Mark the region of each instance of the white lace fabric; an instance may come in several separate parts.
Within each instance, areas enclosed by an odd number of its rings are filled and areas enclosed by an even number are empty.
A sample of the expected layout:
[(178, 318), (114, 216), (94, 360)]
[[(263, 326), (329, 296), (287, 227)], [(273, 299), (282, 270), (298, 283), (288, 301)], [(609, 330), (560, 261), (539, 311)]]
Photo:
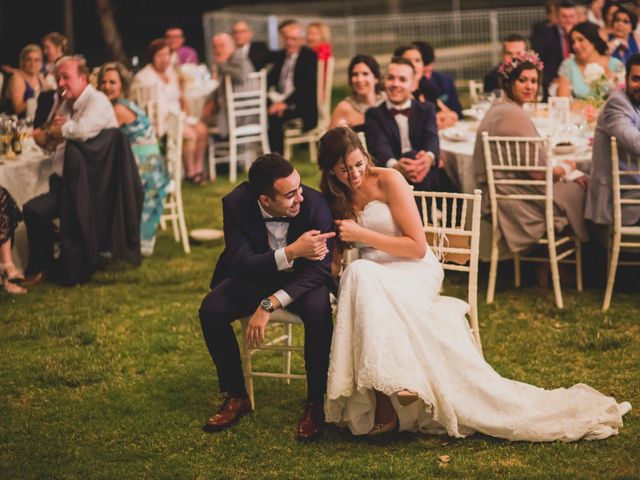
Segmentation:
[[(365, 434), (374, 426), (375, 389), (389, 395), (399, 416), (400, 430), (464, 437), (476, 431), (511, 440), (546, 441), (574, 441), (582, 438), (594, 440), (617, 434), (622, 424), (622, 416), (632, 408), (628, 402), (619, 403), (582, 383), (567, 389), (546, 390), (502, 377), (478, 354), (466, 317), (468, 305), (461, 300), (439, 295), (444, 275), (442, 267), (429, 248), (423, 259), (415, 260), (395, 257), (361, 245), (361, 257), (349, 265), (342, 276), (331, 353), (325, 413), (327, 421), (349, 427), (354, 435)], [(375, 201), (367, 204), (358, 221), (367, 228), (390, 235), (400, 235), (386, 203)], [(395, 393), (405, 389), (416, 392), (420, 400), (405, 408), (398, 403)]]

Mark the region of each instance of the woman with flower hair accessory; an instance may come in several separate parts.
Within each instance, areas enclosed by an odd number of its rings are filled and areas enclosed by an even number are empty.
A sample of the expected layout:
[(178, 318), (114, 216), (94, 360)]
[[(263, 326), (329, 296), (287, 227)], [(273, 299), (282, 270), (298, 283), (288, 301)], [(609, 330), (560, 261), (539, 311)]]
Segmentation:
[[(498, 68), (503, 94), (486, 113), (478, 129), (474, 153), (474, 169), (478, 186), (483, 189), (483, 213), (489, 215), (490, 211), (483, 144), (481, 134), (486, 131), (491, 136), (528, 137), (536, 137), (540, 136), (527, 112), (523, 108), (523, 104), (535, 102), (541, 85), (543, 64), (535, 52), (529, 51), (518, 57), (513, 57), (508, 61), (503, 61)], [(533, 246), (546, 233), (544, 206), (541, 202), (503, 202), (498, 205), (499, 232), (509, 252), (522, 252)], [(576, 166), (573, 161), (565, 160), (554, 167), (554, 202), (556, 209), (556, 230), (560, 231), (569, 227), (581, 241), (587, 240), (588, 236), (583, 213), (588, 176), (584, 175), (570, 181), (558, 181), (563, 179), (574, 178)], [(544, 194), (544, 187), (496, 184), (497, 194), (527, 193), (536, 194)], [(512, 178), (522, 178), (522, 172), (511, 172), (495, 171), (495, 179)], [(530, 172), (527, 177), (535, 179), (544, 179), (544, 172)], [(540, 154), (540, 164), (544, 164), (547, 160), (543, 150)], [(497, 158), (497, 151), (493, 151), (491, 156)]]
[(600, 36), (598, 26), (586, 21), (575, 26), (570, 32), (572, 56), (564, 60), (560, 66), (558, 73), (558, 96), (573, 96), (574, 98), (601, 101), (606, 99), (609, 93), (623, 83), (625, 68), (621, 61), (607, 54), (608, 47), (606, 43)]

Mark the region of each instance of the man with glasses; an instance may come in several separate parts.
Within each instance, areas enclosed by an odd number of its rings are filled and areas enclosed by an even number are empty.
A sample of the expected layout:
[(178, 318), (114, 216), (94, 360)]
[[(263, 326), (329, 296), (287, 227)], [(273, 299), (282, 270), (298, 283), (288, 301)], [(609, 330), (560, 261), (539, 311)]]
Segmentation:
[(253, 31), (247, 22), (241, 20), (234, 23), (232, 27), (232, 36), (235, 43), (238, 54), (242, 57), (250, 60), (254, 67), (255, 71), (259, 71), (271, 62), (271, 53), (264, 42), (257, 41), (253, 41)]
[(187, 63), (198, 64), (198, 56), (196, 51), (191, 47), (185, 45), (184, 33), (182, 28), (173, 26), (166, 29), (165, 34), (165, 39), (171, 51), (171, 64), (174, 66), (179, 66)]

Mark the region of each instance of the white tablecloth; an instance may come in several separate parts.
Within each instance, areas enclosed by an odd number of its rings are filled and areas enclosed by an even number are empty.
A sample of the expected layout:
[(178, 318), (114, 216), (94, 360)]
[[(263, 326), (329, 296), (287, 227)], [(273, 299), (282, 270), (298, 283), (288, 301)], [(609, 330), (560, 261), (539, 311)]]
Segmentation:
[[(49, 188), (48, 180), (53, 171), (53, 159), (51, 155), (40, 153), (26, 153), (8, 161), (5, 157), (0, 157), (0, 185), (7, 189), (21, 209), (26, 202), (34, 197), (47, 192)], [(24, 223), (20, 223), (15, 234), (15, 240), (12, 255), (17, 268), (24, 269), (28, 260), (28, 242)]]

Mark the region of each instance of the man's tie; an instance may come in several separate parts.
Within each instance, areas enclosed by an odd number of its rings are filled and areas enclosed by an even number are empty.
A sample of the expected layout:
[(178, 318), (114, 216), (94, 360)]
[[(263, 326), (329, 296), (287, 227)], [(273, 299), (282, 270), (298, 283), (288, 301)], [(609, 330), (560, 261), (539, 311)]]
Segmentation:
[(411, 108), (402, 109), (398, 109), (392, 108), (391, 111), (395, 118), (395, 116), (400, 114), (406, 116), (407, 118), (409, 117), (410, 109)]
[(288, 217), (284, 216), (285, 217), (273, 217), (263, 218), (264, 222), (267, 223), (272, 222), (287, 223), (291, 223), (293, 219), (292, 217)]

